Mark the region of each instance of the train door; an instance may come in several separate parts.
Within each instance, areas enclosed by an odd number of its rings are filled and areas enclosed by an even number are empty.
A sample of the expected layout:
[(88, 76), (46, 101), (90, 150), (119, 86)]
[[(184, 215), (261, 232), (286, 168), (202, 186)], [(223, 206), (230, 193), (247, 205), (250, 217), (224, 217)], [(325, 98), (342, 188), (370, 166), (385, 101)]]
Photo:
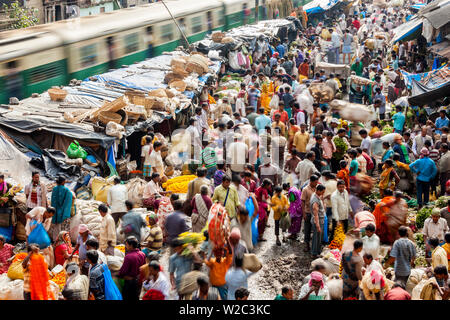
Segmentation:
[(115, 38), (114, 36), (110, 36), (106, 38), (107, 51), (108, 55), (108, 65), (109, 69), (115, 69), (116, 67), (115, 61), (117, 57), (116, 56), (116, 43)]
[(213, 30), (214, 26), (213, 23), (213, 18), (212, 11), (208, 11), (206, 12), (207, 24), (208, 34), (211, 34)]
[(6, 63), (6, 69), (4, 75), (3, 81), (6, 95), (4, 100), (8, 103), (9, 102), (9, 98), (14, 97), (18, 98), (19, 100), (23, 99), (23, 81), (21, 73), (20, 73), (18, 60), (14, 60)]
[(153, 56), (153, 43), (154, 39), (153, 34), (153, 28), (154, 27), (150, 26), (146, 28), (146, 33), (145, 42), (148, 48), (147, 55), (148, 58), (152, 58)]

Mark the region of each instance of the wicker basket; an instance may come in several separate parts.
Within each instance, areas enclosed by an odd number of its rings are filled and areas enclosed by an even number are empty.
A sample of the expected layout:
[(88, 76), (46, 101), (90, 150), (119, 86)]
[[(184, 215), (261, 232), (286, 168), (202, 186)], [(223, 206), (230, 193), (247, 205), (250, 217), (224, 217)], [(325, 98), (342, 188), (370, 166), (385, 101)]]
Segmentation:
[(104, 110), (106, 110), (113, 113), (118, 111), (125, 107), (127, 104), (127, 102), (125, 100), (125, 96), (121, 96), (121, 97), (114, 100), (110, 102), (105, 103), (103, 107), (107, 108)]
[(167, 98), (167, 96), (164, 89), (155, 89), (157, 90), (153, 90), (148, 93), (149, 96), (152, 97)]
[(212, 33), (211, 39), (215, 42), (217, 43), (221, 43), (222, 39), (225, 37), (225, 33), (221, 32), (216, 32)]
[(176, 96), (175, 95), (171, 90), (167, 89), (165, 89), (166, 94), (168, 98), (172, 98)]
[(186, 69), (189, 73), (194, 72), (198, 74), (199, 75), (201, 75), (206, 72), (203, 65), (200, 64), (196, 62), (191, 61), (187, 63), (187, 65)]
[(171, 60), (171, 65), (172, 69), (173, 69), (177, 68), (185, 70), (186, 61), (185, 59), (181, 59), (181, 58), (176, 57)]
[[(165, 99), (160, 98), (156, 97), (150, 97), (151, 101), (152, 99), (152, 104), (151, 109), (154, 110), (165, 111), (166, 107)], [(151, 108), (145, 108), (148, 110)]]
[(98, 118), (100, 122), (106, 125), (111, 121), (116, 123), (119, 124), (120, 124), (122, 120), (122, 116), (116, 113), (108, 111), (103, 111), (99, 113)]
[(170, 88), (175, 88), (177, 91), (184, 92), (186, 89), (187, 84), (182, 80), (175, 80), (169, 83), (169, 85)]
[(223, 43), (230, 43), (234, 42), (233, 38), (229, 37), (224, 37), (221, 42), (221, 43), (225, 44)]
[(68, 94), (66, 90), (61, 89), (57, 88), (52, 88), (48, 90), (48, 93), (52, 101), (64, 101), (64, 100), (67, 95)]

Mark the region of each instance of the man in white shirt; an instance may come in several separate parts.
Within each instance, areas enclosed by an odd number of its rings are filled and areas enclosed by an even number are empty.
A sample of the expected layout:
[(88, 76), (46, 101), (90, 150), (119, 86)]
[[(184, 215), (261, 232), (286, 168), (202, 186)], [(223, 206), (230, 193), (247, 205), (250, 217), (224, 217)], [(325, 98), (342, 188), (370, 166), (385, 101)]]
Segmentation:
[[(331, 223), (332, 217), (332, 213), (331, 196), (337, 189), (337, 183), (336, 176), (328, 170), (326, 170), (322, 172), (322, 177), (326, 178), (325, 179), (325, 183), (324, 184), (326, 188), (323, 196), (324, 202), (325, 208), (326, 206), (326, 211), (328, 222), (328, 226), (325, 226), (325, 228), (329, 228), (328, 227)], [(329, 242), (333, 239), (329, 238)]]
[(164, 174), (164, 163), (162, 159), (161, 153), (160, 151), (162, 147), (162, 142), (158, 141), (155, 141), (153, 145), (153, 150), (150, 155), (150, 164), (152, 168), (152, 172), (154, 173), (158, 173), (160, 176), (162, 181), (165, 182), (167, 179)]
[(367, 274), (369, 274), (374, 270), (379, 272), (383, 275), (385, 274), (382, 266), (381, 263), (373, 258), (372, 254), (368, 253), (365, 253), (363, 256), (364, 264), (365, 266), (363, 270), (362, 269), (363, 274), (369, 273)]
[[(112, 216), (108, 212), (108, 208), (104, 204), (100, 204), (98, 208), (99, 213), (102, 217), (102, 222), (100, 227), (99, 242), (99, 250), (108, 255), (114, 255), (114, 248), (116, 244), (116, 231), (115, 222)], [(126, 212), (126, 206), (125, 209)]]
[(148, 264), (149, 268), (149, 276), (143, 283), (143, 288), (147, 292), (151, 289), (158, 291), (164, 296), (164, 300), (168, 300), (169, 298), (171, 286), (168, 279), (163, 272), (159, 271), (162, 270), (158, 261), (152, 261)]
[(107, 203), (111, 210), (111, 213), (116, 223), (122, 215), (126, 213), (127, 210), (124, 202), (128, 200), (128, 192), (126, 186), (122, 184), (120, 178), (116, 177), (114, 180), (114, 186), (110, 187), (107, 194)]
[(227, 161), (230, 165), (231, 172), (235, 174), (239, 174), (244, 171), (246, 162), (248, 161), (248, 147), (242, 140), (242, 135), (235, 132), (234, 137), (234, 142), (230, 144), (228, 149), (229, 151), (229, 161)]
[(440, 243), (444, 242), (444, 236), (449, 230), (446, 219), (440, 217), (440, 208), (434, 208), (432, 212), (431, 217), (429, 217), (425, 220), (423, 230), (422, 230), (424, 241), (426, 247), (426, 251), (429, 252), (430, 250), (430, 246), (428, 240), (432, 238), (438, 238)]
[(191, 148), (191, 158), (192, 158), (196, 160), (200, 160), (200, 156), (202, 148), (201, 137), (196, 127), (196, 119), (194, 118), (190, 118), (189, 123), (189, 125), (186, 131), (190, 136)]
[(359, 132), (360, 135), (363, 139), (361, 143), (361, 149), (365, 152), (370, 156), (372, 156), (371, 151), (371, 140), (370, 136), (368, 136), (367, 130), (363, 129), (362, 128)]
[(380, 257), (380, 241), (379, 237), (375, 234), (375, 225), (374, 225), (370, 223), (365, 228), (365, 235), (362, 239), (363, 243), (363, 248), (364, 252), (372, 255), (373, 259), (377, 260), (378, 261)]
[(150, 160), (150, 156), (152, 149), (153, 148), (151, 143), (153, 138), (149, 136), (148, 135), (145, 139), (146, 144), (142, 147), (141, 152), (141, 160), (144, 178), (146, 177), (150, 177), (152, 172), (151, 169)]
[(305, 182), (309, 180), (312, 175), (317, 172), (319, 172), (314, 164), (315, 157), (315, 153), (313, 152), (308, 152), (306, 155), (305, 159), (299, 162), (295, 171), (299, 174), (299, 185), (302, 186)]
[(331, 239), (334, 235), (334, 233), (338, 223), (339, 222), (343, 223), (344, 230), (345, 234), (348, 230), (348, 218), (352, 213), (352, 209), (350, 204), (349, 197), (348, 193), (345, 187), (345, 182), (342, 180), (338, 180), (337, 185), (337, 190), (331, 195), (332, 217), (332, 224)]
[(305, 113), (302, 108), (301, 110), (300, 108), (300, 110), (301, 111), (297, 112), (296, 117), (296, 123), (299, 127), (302, 124), (306, 124)]
[(335, 52), (335, 63), (337, 63), (338, 64), (340, 60), (339, 57), (341, 42), (341, 38), (336, 30), (329, 29), (330, 32), (332, 32), (331, 35), (331, 40), (334, 52)]
[(417, 159), (420, 154), (421, 149), (423, 148), (426, 140), (433, 141), (431, 137), (432, 136), (427, 135), (427, 126), (426, 128), (425, 126), (421, 128), (421, 134), (414, 137), (412, 148), (414, 155)]

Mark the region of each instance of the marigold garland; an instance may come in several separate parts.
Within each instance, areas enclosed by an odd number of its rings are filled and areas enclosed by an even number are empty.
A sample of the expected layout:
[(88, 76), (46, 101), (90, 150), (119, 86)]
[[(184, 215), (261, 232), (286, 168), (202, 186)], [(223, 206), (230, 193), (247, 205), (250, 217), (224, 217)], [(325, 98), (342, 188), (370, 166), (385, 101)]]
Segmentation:
[(342, 224), (339, 224), (336, 229), (333, 240), (331, 242), (328, 247), (331, 250), (335, 249), (342, 250), (343, 244), (346, 236), (344, 232)]
[(175, 193), (187, 193), (188, 191), (188, 185), (190, 181), (191, 181), (198, 177), (195, 175), (182, 175), (177, 177), (170, 179), (166, 182), (162, 184), (162, 187), (167, 191), (171, 191)]

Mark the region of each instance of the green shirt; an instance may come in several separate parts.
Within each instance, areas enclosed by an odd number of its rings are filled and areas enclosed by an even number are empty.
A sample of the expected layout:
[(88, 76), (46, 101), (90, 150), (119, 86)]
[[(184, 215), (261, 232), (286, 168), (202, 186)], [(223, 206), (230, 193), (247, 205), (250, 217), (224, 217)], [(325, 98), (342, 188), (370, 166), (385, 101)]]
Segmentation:
[(204, 164), (206, 168), (208, 168), (215, 167), (216, 165), (217, 159), (215, 149), (214, 149), (210, 147), (207, 147), (203, 149), (201, 154), (202, 164)]
[(349, 175), (351, 176), (355, 176), (357, 174), (358, 170), (358, 163), (356, 159), (353, 159), (350, 164), (350, 171)]
[(275, 298), (274, 300), (287, 300), (285, 297), (280, 294), (278, 294)]

